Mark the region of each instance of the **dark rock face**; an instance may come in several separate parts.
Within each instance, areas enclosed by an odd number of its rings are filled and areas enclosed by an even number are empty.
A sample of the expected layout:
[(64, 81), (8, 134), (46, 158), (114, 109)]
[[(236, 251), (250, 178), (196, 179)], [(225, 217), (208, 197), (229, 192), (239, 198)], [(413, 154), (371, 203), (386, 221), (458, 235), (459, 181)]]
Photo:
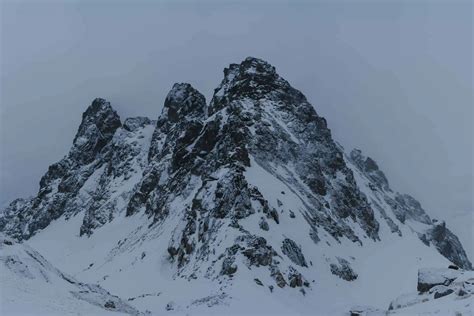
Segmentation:
[(232, 275), (237, 271), (237, 267), (231, 259), (225, 258), (222, 265), (222, 269), (221, 273), (225, 275)]
[(105, 308), (110, 309), (115, 309), (116, 307), (114, 302), (112, 301), (107, 301), (104, 305)]
[(371, 200), (371, 204), (382, 216), (393, 233), (398, 233), (401, 237), (401, 232), (399, 227), (380, 204), (386, 203), (401, 224), (410, 224), (410, 222), (417, 222), (428, 226), (428, 229), (421, 231), (417, 231), (418, 236), (423, 243), (428, 246), (434, 245), (441, 254), (455, 264), (464, 269), (472, 270), (472, 264), (469, 260), (458, 238), (446, 227), (445, 223), (430, 218), (417, 200), (411, 196), (407, 194), (394, 193), (389, 187), (385, 177), (375, 162), (370, 158), (366, 158), (360, 150), (354, 149), (350, 155), (350, 159), (364, 176), (371, 181), (369, 186), (377, 198)]
[(103, 163), (100, 158), (117, 130), (121, 125), (119, 117), (106, 100), (98, 98), (94, 100), (83, 114), (81, 123), (73, 142), (72, 148), (66, 157), (49, 167), (48, 171), (42, 178), (40, 182), (40, 188), (37, 196), (31, 200), (20, 205), (16, 203), (10, 205), (9, 212), (5, 212), (5, 216), (0, 222), (6, 223), (0, 229), (6, 233), (20, 240), (29, 238), (37, 231), (46, 227), (53, 220), (58, 218), (62, 215), (80, 211), (78, 204), (74, 201), (79, 191), (86, 181)]
[(415, 220), (419, 222), (427, 224), (431, 224), (431, 220), (430, 218), (423, 209), (418, 201), (411, 196), (407, 194), (397, 194), (395, 199), (398, 204), (397, 209), (404, 213), (402, 216), (406, 219), (410, 219)]
[(298, 287), (302, 287), (304, 282), (303, 283), (303, 279), (302, 274), (297, 271), (293, 268), (290, 268), (289, 274), (288, 277), (289, 282), (289, 286), (293, 288)]
[(451, 294), (455, 291), (452, 289), (445, 289), (447, 290), (435, 292), (434, 295), (434, 299), (437, 299)]
[(0, 216), (0, 231), (6, 232), (10, 236), (21, 240), (21, 232), (24, 228), (24, 221), (25, 211), (30, 206), (31, 202), (20, 198), (13, 201), (5, 208)]
[(421, 241), (427, 246), (434, 245), (439, 252), (449, 260), (455, 264), (463, 269), (472, 270), (472, 264), (469, 260), (463, 247), (457, 236), (452, 233), (446, 226), (446, 222), (436, 222), (431, 224), (429, 229), (428, 229), (423, 233), (418, 234)]
[(428, 231), (426, 235), (429, 242), (433, 243), (440, 253), (452, 262), (458, 266), (464, 269), (471, 270), (473, 269), (472, 265), (467, 256), (457, 236), (452, 233), (446, 226), (445, 222), (441, 222), (436, 224)]
[[(393, 198), (387, 194), (383, 196), (386, 201), (391, 207), (398, 220), (404, 223), (406, 219), (412, 219), (423, 223), (430, 224), (431, 220), (424, 210), (419, 202), (408, 194), (403, 194), (395, 193)], [(393, 193), (384, 174), (373, 159), (369, 157), (365, 157), (359, 149), (353, 149), (350, 154), (350, 159), (354, 164), (367, 178), (371, 180), (370, 186), (373, 191), (378, 191), (386, 193)]]
[(300, 247), (292, 240), (288, 238), (287, 238), (283, 240), (283, 241), (281, 249), (283, 253), (284, 254), (294, 263), (298, 265), (303, 267), (307, 267), (307, 264), (304, 256), (302, 252)]
[(269, 226), (266, 220), (262, 217), (259, 223), (259, 226), (262, 230), (267, 231), (269, 230)]
[(379, 187), (385, 190), (389, 190), (389, 184), (387, 179), (385, 175), (379, 168), (376, 162), (372, 158), (368, 157), (364, 157), (359, 149), (355, 149), (351, 151), (350, 156), (351, 160), (362, 170), (367, 174), (372, 181)]
[(273, 247), (267, 245), (267, 241), (262, 237), (258, 237), (250, 241), (249, 247), (242, 252), (249, 261), (249, 266), (268, 266), (272, 263), (273, 257), (277, 255), (275, 251), (271, 248)]
[(107, 143), (111, 140), (117, 129), (122, 125), (119, 116), (112, 108), (110, 103), (97, 97), (83, 114), (81, 123), (73, 142), (73, 147), (69, 155), (72, 159), (79, 164), (87, 164), (93, 161), (97, 155)]
[(185, 118), (194, 117), (201, 117), (205, 111), (206, 103), (204, 96), (187, 83), (176, 83), (166, 98), (164, 105), (165, 110), (164, 111), (163, 119), (168, 119), (169, 122), (174, 123), (181, 121)]
[(257, 285), (262, 286), (263, 286), (263, 283), (257, 278), (254, 279), (254, 280)]
[[(359, 240), (345, 222), (345, 218), (359, 221), (370, 237), (377, 238), (378, 225), (367, 202), (357, 189), (350, 171), (345, 165), (341, 153), (332, 140), (324, 119), (319, 117), (303, 95), (277, 74), (274, 67), (259, 59), (249, 58), (239, 65), (234, 64), (224, 71), (225, 77), (215, 94), (208, 110), (203, 96), (188, 84), (175, 84), (166, 99), (163, 112), (156, 124), (148, 156), (148, 166), (138, 188), (129, 199), (126, 215), (131, 215), (143, 209), (157, 220), (167, 216), (169, 199), (184, 188), (193, 174), (207, 180), (222, 168), (227, 168), (226, 175), (221, 176), (213, 192), (209, 192), (206, 187), (212, 181), (206, 180), (201, 191), (214, 195), (217, 202), (210, 213), (216, 218), (231, 218), (237, 220), (255, 212), (250, 205), (255, 189), (250, 187), (245, 180), (243, 167), (250, 166), (250, 153), (263, 166), (271, 171), (266, 162), (271, 161), (284, 165), (291, 161), (298, 162), (295, 175), (302, 178), (310, 190), (304, 193), (319, 207), (309, 209), (308, 221), (313, 225), (321, 225), (337, 238), (348, 234), (350, 239)], [(120, 125), (120, 121), (108, 102), (97, 98), (85, 113), (71, 152), (72, 161), (66, 160), (52, 166), (42, 181), (44, 188), (55, 179), (61, 178), (55, 197), (57, 201), (51, 204), (49, 212), (54, 214), (53, 219), (60, 216), (85, 182), (97, 169), (106, 164), (107, 173), (99, 179), (100, 190), (93, 196), (92, 205), (87, 212), (80, 234), (88, 234), (113, 218), (114, 203), (107, 203), (107, 187), (110, 183), (107, 178), (112, 172), (115, 177), (125, 168), (116, 168), (117, 163), (135, 154), (132, 149), (128, 148), (126, 143), (111, 145), (103, 159), (95, 160), (92, 167), (79, 171), (73, 165), (88, 163), (105, 148)], [(315, 210), (320, 208), (320, 197), (330, 194), (333, 198), (333, 208), (343, 221), (325, 219)], [(133, 132), (151, 123), (145, 118), (131, 118), (124, 122), (123, 130)], [(267, 217), (279, 223), (279, 214), (263, 199), (256, 197)], [(339, 171), (346, 175), (345, 180), (330, 180)], [(50, 222), (33, 221), (41, 229)], [(281, 127), (280, 120), (292, 128), (288, 131)], [(38, 195), (45, 195), (53, 188), (47, 188)], [(72, 166), (75, 170), (71, 175), (67, 172)]]
[[(320, 224), (337, 238), (345, 235), (354, 240), (358, 240), (349, 226), (345, 223), (346, 219), (358, 221), (370, 238), (378, 239), (378, 224), (367, 201), (357, 188), (351, 171), (344, 163), (343, 154), (332, 139), (324, 118), (319, 117), (302, 93), (295, 89), (285, 80), (277, 74), (274, 67), (259, 59), (248, 58), (239, 65), (233, 64), (224, 70), (224, 79), (215, 92), (209, 108), (209, 115), (222, 112), (229, 116), (247, 139), (245, 148), (240, 144), (239, 149), (245, 158), (250, 153), (258, 164), (271, 173), (275, 173), (273, 169), (275, 165), (285, 166), (292, 162), (295, 166), (295, 172), (292, 179), (286, 179), (297, 184), (296, 178), (302, 178), (309, 189), (305, 194), (317, 205), (324, 204), (321, 198), (328, 195), (332, 201), (330, 206), (341, 220), (328, 223), (317, 210), (322, 207), (309, 208), (308, 220)], [(334, 179), (339, 171), (344, 177)], [(307, 190), (301, 187), (297, 190)]]
[[(264, 231), (269, 229), (268, 219), (280, 224), (280, 217), (276, 209), (272, 208), (256, 187), (249, 184), (244, 173), (251, 164), (250, 156), (269, 172), (274, 173), (268, 164), (269, 160), (283, 166), (293, 161), (297, 166), (295, 177), (301, 177), (310, 189), (298, 188), (319, 207), (308, 207), (309, 219), (313, 225), (321, 225), (339, 237), (350, 235), (351, 239), (358, 240), (348, 223), (356, 220), (371, 238), (377, 239), (378, 224), (368, 203), (358, 189), (351, 173), (344, 162), (342, 153), (332, 140), (324, 119), (320, 118), (302, 94), (277, 75), (274, 68), (261, 60), (250, 58), (238, 65), (231, 65), (224, 73), (224, 78), (207, 109), (202, 95), (188, 84), (176, 84), (169, 93), (161, 116), (158, 120), (149, 151), (149, 165), (140, 184), (131, 198), (127, 208), (127, 215), (132, 215), (143, 209), (158, 222), (164, 220), (170, 212), (169, 205), (175, 196), (191, 190), (195, 191), (190, 213), (195, 215), (183, 217), (185, 230), (170, 239), (170, 246), (177, 250), (176, 256), (179, 267), (184, 267), (195, 254), (207, 258), (212, 248), (210, 242), (224, 222), (237, 229), (240, 220), (257, 213), (265, 215), (259, 226)], [(282, 286), (284, 279), (271, 262), (276, 253), (257, 238), (242, 253), (251, 265), (271, 267), (273, 276)], [(322, 200), (328, 193), (333, 199), (333, 208), (342, 220), (332, 220), (330, 228), (327, 221), (321, 220)], [(238, 271), (231, 256), (227, 256), (222, 264), (221, 273), (229, 275)], [(284, 248), (300, 265), (307, 266), (301, 251), (289, 246)], [(291, 126), (291, 130), (284, 129), (278, 119)], [(337, 172), (342, 172), (346, 177), (334, 180)]]
[(358, 278), (358, 274), (354, 272), (350, 265), (350, 264), (347, 260), (338, 257), (337, 259), (338, 263), (336, 264), (334, 263), (330, 264), (331, 273), (338, 276), (339, 277), (344, 280), (348, 281), (352, 281)]
[[(127, 208), (127, 216), (133, 215), (143, 207), (148, 214), (153, 214), (157, 219), (165, 216), (168, 212), (165, 206), (166, 202), (166, 196), (160, 196), (163, 192), (180, 191), (191, 175), (190, 169), (197, 153), (188, 151), (186, 147), (195, 142), (203, 127), (206, 104), (204, 96), (188, 84), (175, 84), (165, 100), (165, 104), (161, 115), (157, 122), (151, 141), (148, 157), (149, 164), (138, 189), (131, 198)], [(165, 179), (168, 175), (174, 173), (176, 176)]]
[(174, 302), (170, 302), (166, 304), (165, 309), (167, 311), (171, 311), (175, 309), (175, 305)]

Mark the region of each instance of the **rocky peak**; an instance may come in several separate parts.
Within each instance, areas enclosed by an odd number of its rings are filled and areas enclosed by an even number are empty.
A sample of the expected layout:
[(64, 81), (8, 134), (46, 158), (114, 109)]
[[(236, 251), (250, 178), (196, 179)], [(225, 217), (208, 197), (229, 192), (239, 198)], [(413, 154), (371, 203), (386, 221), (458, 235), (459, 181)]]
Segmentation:
[(289, 83), (277, 74), (275, 67), (264, 61), (253, 57), (248, 57), (239, 64), (232, 64), (227, 68), (224, 69), (224, 78), (219, 86), (215, 89), (213, 98), (211, 101), (209, 109), (209, 116), (223, 108), (228, 104), (235, 100), (249, 98), (256, 100), (267, 99), (279, 99), (281, 102), (295, 104), (307, 103), (303, 94), (297, 90), (291, 87)]
[(205, 97), (188, 83), (175, 83), (165, 100), (162, 116), (173, 123), (177, 122), (184, 118), (190, 119), (191, 118), (202, 118), (205, 116), (206, 102)]
[[(373, 211), (357, 187), (351, 172), (344, 163), (343, 155), (334, 142), (324, 118), (318, 116), (314, 108), (306, 99), (304, 95), (276, 73), (275, 68), (264, 61), (253, 58), (248, 58), (239, 64), (232, 64), (224, 70), (224, 79), (216, 90), (208, 111), (210, 119), (214, 114), (225, 116), (225, 125), (222, 131), (229, 130), (225, 134), (231, 136), (231, 148), (238, 148), (238, 158), (247, 167), (251, 157), (261, 166), (270, 172), (279, 164), (284, 169), (289, 163), (294, 166), (291, 182), (303, 181), (306, 187), (300, 187), (311, 198), (321, 211), (312, 213), (308, 218), (309, 223), (326, 221), (323, 226), (333, 232), (336, 239), (343, 235), (354, 241), (360, 241), (344, 220), (349, 218), (360, 222), (369, 237), (374, 239), (378, 238), (378, 224), (373, 215)], [(343, 219), (337, 222), (341, 226), (336, 229), (331, 229), (329, 219), (321, 219), (322, 209)], [(333, 180), (338, 173), (344, 175), (337, 181)], [(326, 202), (324, 196), (333, 202), (331, 206)], [(345, 232), (338, 236), (336, 232)]]
[(243, 61), (242, 61), (240, 65), (236, 64), (230, 64), (229, 71), (239, 68), (239, 72), (252, 76), (258, 76), (256, 75), (265, 76), (278, 76), (275, 67), (271, 65), (267, 62), (261, 59), (253, 57), (248, 57)]
[(263, 60), (256, 58), (252, 57), (248, 57), (239, 64), (234, 63), (229, 65), (230, 66), (224, 69), (224, 78), (223, 82), (230, 84), (236, 83), (240, 80), (247, 78), (260, 76), (265, 77), (278, 77), (275, 67), (271, 65), (267, 62)]
[(115, 132), (121, 125), (120, 117), (117, 113), (105, 99), (100, 98), (96, 98), (83, 114), (82, 117), (82, 121), (73, 142), (73, 147), (70, 153), (70, 157), (76, 162), (80, 164), (86, 164), (91, 162), (100, 151), (112, 138)]
[(149, 160), (158, 159), (174, 151), (178, 140), (181, 136), (181, 141), (178, 142), (182, 145), (188, 143), (197, 136), (196, 133), (199, 133), (202, 127), (202, 122), (206, 117), (206, 102), (205, 97), (188, 83), (175, 83), (165, 99), (164, 105), (162, 113), (158, 119), (155, 130), (153, 134), (149, 154)]

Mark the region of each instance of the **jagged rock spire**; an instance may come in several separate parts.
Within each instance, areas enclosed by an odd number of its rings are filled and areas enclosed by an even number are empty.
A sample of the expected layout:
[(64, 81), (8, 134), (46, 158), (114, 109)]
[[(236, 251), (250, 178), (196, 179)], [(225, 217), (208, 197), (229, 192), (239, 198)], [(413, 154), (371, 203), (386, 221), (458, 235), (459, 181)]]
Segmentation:
[(112, 138), (115, 132), (121, 125), (120, 117), (117, 113), (105, 99), (100, 98), (96, 98), (83, 114), (82, 117), (82, 121), (73, 142), (73, 148), (71, 149), (70, 156), (76, 163), (85, 164), (91, 162), (100, 151)]
[(190, 119), (191, 118), (202, 117), (205, 115), (206, 103), (205, 97), (188, 83), (175, 83), (165, 99), (165, 101), (162, 115), (167, 118), (171, 122), (177, 122), (184, 118)]
[(149, 154), (149, 159), (151, 160), (161, 153), (166, 153), (173, 149), (174, 143), (181, 133), (191, 125), (191, 134), (198, 133), (202, 126), (201, 122), (206, 118), (206, 102), (205, 97), (188, 83), (175, 83), (165, 99), (163, 110), (158, 120), (152, 139)]

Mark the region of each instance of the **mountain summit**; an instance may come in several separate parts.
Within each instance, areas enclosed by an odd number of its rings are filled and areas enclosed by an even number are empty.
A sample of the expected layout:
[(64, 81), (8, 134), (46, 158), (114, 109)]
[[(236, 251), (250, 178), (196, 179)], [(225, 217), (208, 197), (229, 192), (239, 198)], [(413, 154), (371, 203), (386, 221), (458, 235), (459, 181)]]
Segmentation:
[[(319, 115), (303, 94), (278, 75), (275, 68), (263, 60), (250, 57), (238, 64), (232, 64), (224, 70), (224, 76), (208, 106), (203, 95), (188, 83), (176, 83), (167, 95), (161, 115), (155, 121), (142, 117), (126, 119), (123, 123), (107, 101), (96, 98), (85, 112), (69, 155), (51, 166), (41, 180), (38, 195), (28, 200), (17, 199), (0, 213), (0, 231), (18, 240), (25, 240), (66, 271), (129, 299), (131, 305), (160, 314), (165, 310), (206, 312), (209, 307), (224, 311), (231, 306), (237, 312), (267, 313), (276, 301), (281, 312), (305, 312), (336, 295), (346, 295), (356, 288), (367, 289), (370, 282), (385, 281), (392, 284), (385, 296), (380, 294), (380, 305), (389, 302), (388, 297), (398, 291), (397, 282), (403, 273), (409, 274), (426, 264), (435, 263), (447, 265), (451, 262), (464, 269), (473, 269), (457, 237), (441, 222), (430, 218), (413, 196), (394, 192), (376, 162), (355, 149), (348, 155), (333, 139), (325, 119)], [(363, 301), (370, 295), (361, 290), (351, 302)], [(249, 304), (255, 295), (261, 297), (262, 305)], [(45, 241), (56, 240), (52, 250)], [(136, 282), (129, 287), (129, 277)]]

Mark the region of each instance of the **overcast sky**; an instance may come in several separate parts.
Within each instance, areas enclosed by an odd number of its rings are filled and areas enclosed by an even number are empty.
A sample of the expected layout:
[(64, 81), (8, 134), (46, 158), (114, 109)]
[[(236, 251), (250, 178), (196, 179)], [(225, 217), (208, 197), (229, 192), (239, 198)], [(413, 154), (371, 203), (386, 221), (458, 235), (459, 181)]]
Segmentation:
[(38, 3), (19, 1), (1, 1), (1, 157), (0, 200), (2, 204), (14, 198), (36, 193), (40, 178), (51, 164), (66, 155), (81, 119), (81, 114), (95, 97), (103, 97), (109, 100), (122, 117), (144, 115), (156, 118), (160, 113), (165, 96), (174, 82), (190, 82), (209, 99), (222, 77), (223, 68), (248, 56), (263, 58), (275, 66), (280, 74), (304, 93), (320, 115), (326, 117), (334, 136), (347, 150), (357, 146), (377, 161), (395, 190), (410, 193), (420, 200), (430, 214), (442, 218), (454, 213), (473, 210), (473, 184), (472, 3), (450, 1), (413, 1), (380, 3), (359, 1), (295, 3), (253, 1), (178, 3), (131, 1), (54, 1)]

